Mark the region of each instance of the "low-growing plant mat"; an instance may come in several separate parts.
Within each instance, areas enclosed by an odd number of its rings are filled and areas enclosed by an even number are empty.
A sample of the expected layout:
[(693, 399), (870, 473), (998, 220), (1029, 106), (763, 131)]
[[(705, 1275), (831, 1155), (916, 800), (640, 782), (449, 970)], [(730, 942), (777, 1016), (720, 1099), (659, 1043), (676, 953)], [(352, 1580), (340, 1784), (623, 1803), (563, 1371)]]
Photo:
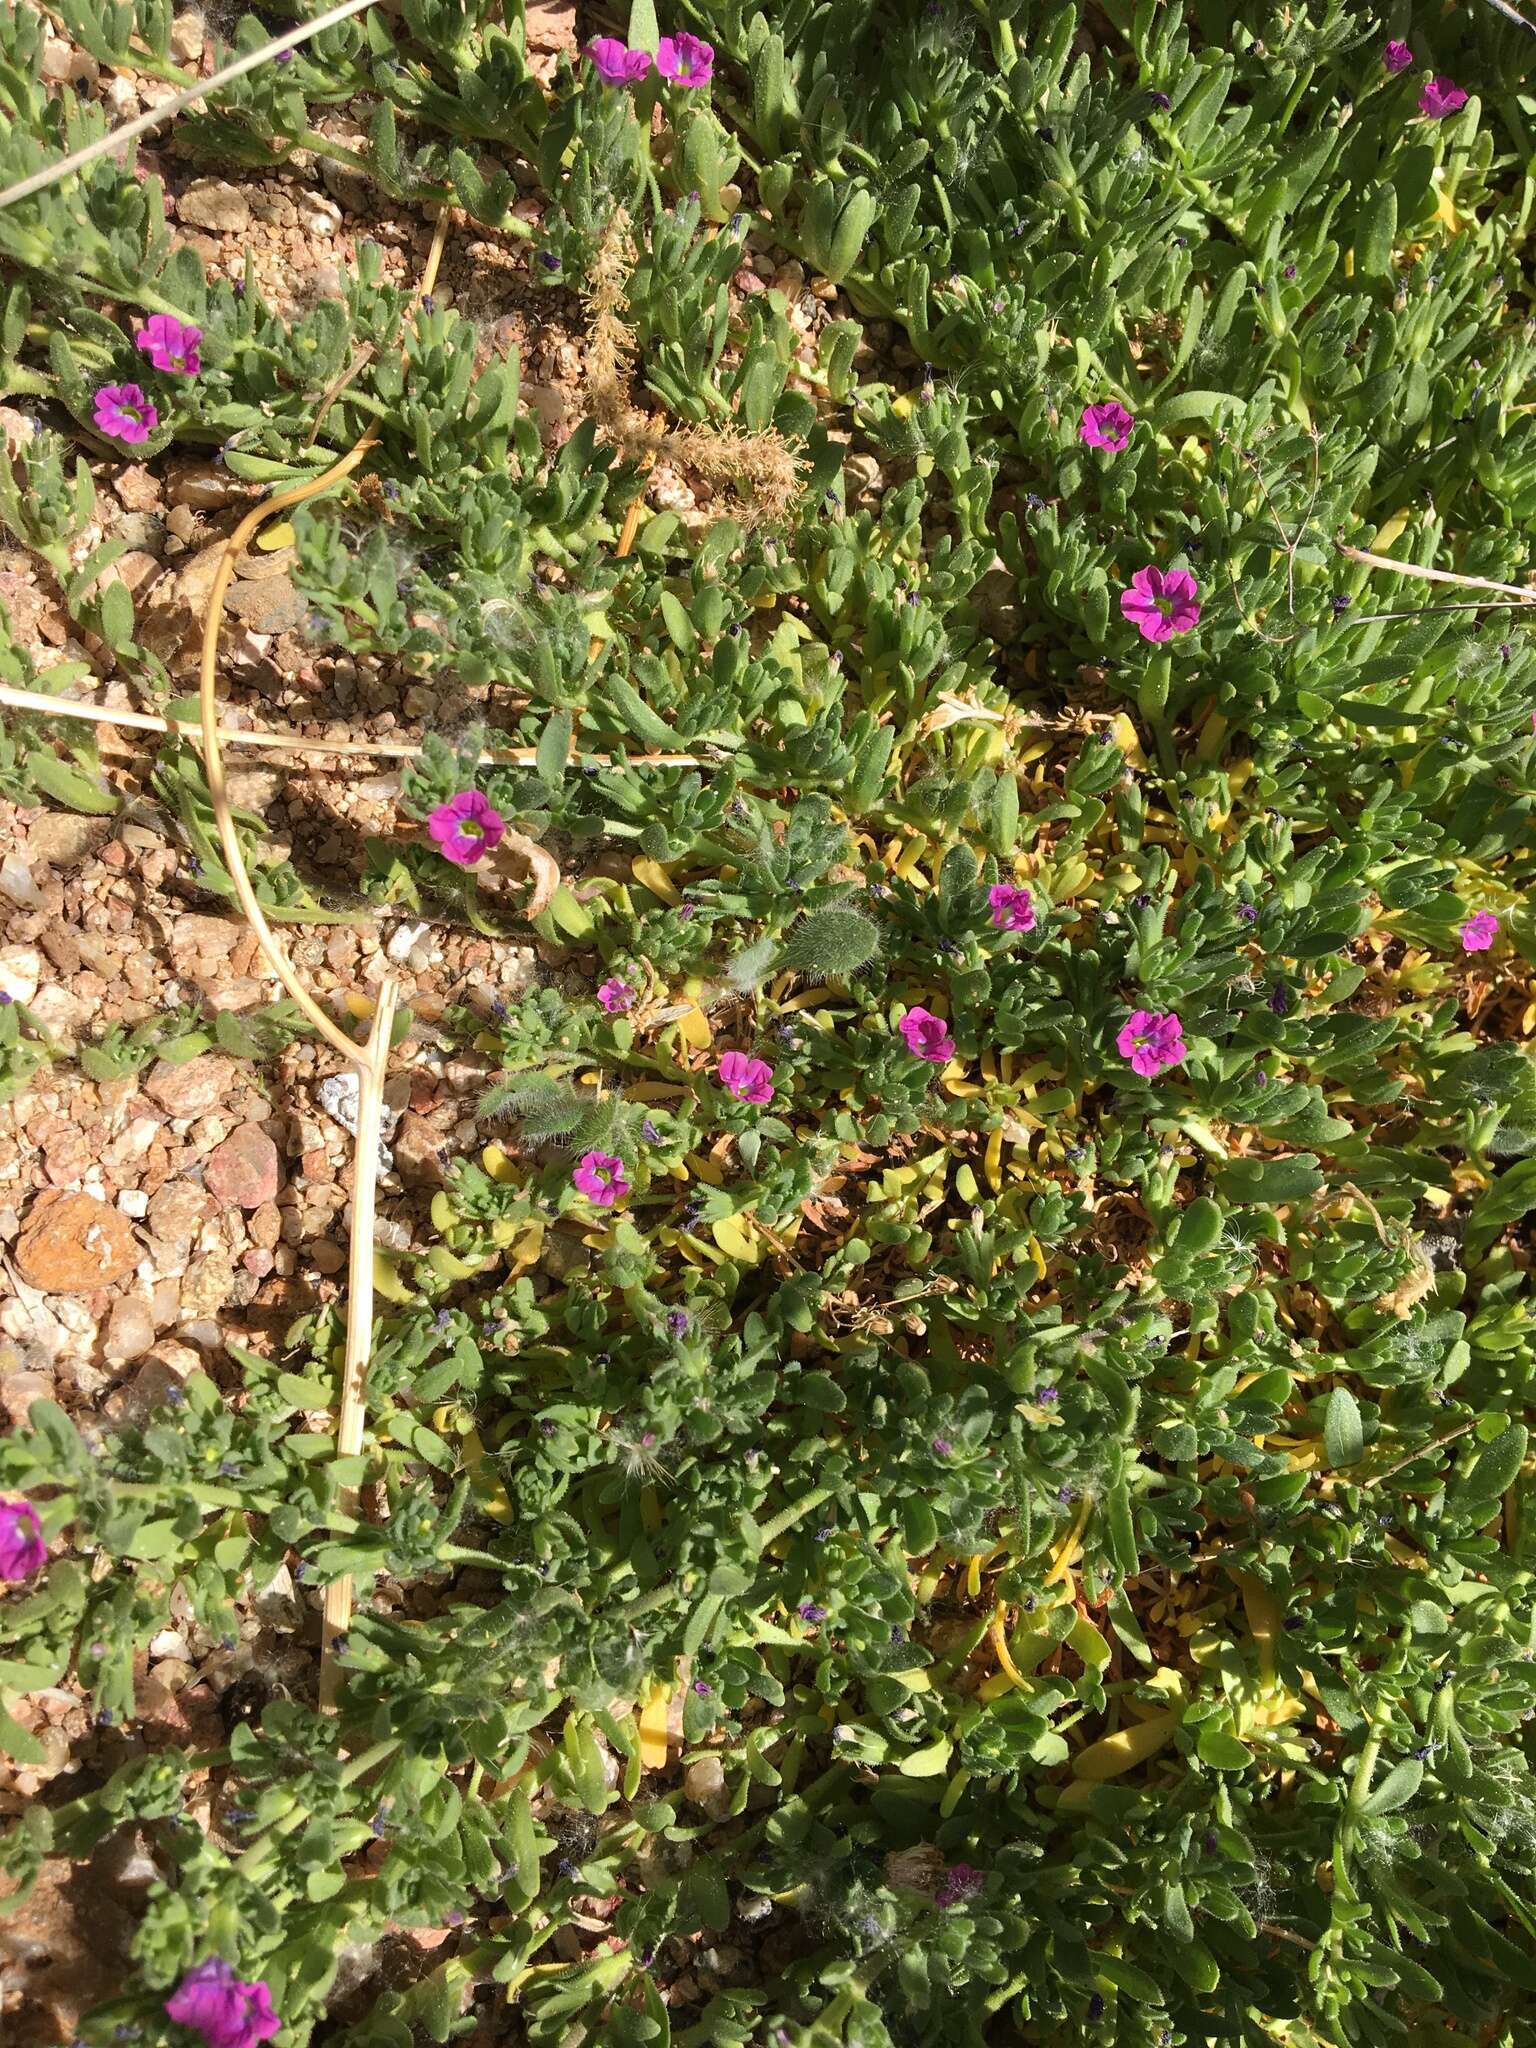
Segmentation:
[(1536, 2038), (1536, 1651), (1528, 1461), (1535, 1194), (1535, 330), (1529, 288), (1536, 30), (1513, 7), (783, 3), (601, 11), (468, 0), (173, 16), (161, 0), (24, 0), (0, 20), (0, 788), (15, 846), (1, 850), (0, 1150), (22, 1187), (5, 1212), (0, 1658), (0, 2017), (18, 2042), (667, 2048), (1094, 2043), (1525, 2048)]

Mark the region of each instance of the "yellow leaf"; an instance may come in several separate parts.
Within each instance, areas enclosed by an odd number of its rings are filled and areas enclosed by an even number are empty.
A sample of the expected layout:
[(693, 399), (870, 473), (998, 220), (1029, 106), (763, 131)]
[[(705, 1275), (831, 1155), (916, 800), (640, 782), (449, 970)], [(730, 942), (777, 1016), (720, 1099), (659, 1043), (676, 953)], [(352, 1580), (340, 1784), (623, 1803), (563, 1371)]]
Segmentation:
[(402, 1304), (411, 1303), (417, 1298), (414, 1292), (401, 1280), (391, 1260), (384, 1254), (375, 1250), (373, 1264), (373, 1279), (375, 1292), (384, 1298)]
[(707, 1050), (713, 1042), (712, 1029), (704, 1012), (695, 1004), (684, 1016), (677, 1020), (678, 1033), (687, 1043), (700, 1050)]
[(296, 538), (294, 528), (290, 522), (283, 521), (266, 528), (256, 536), (255, 547), (264, 552), (273, 552), (293, 544)]
[(749, 1226), (746, 1219), (735, 1217), (724, 1217), (711, 1224), (711, 1233), (716, 1243), (735, 1263), (753, 1265), (761, 1261), (763, 1254), (763, 1243), (754, 1236), (747, 1235)]
[(539, 1220), (526, 1225), (509, 1252), (507, 1264), (509, 1274), (514, 1278), (530, 1270), (537, 1262), (543, 1250), (546, 1227), (543, 1221)]
[(667, 1727), (668, 1723), (668, 1691), (658, 1687), (644, 1705), (638, 1718), (641, 1760), (646, 1769), (664, 1768), (668, 1761)]
[(995, 1192), (1001, 1192), (1001, 1153), (1003, 1133), (1000, 1127), (990, 1134), (984, 1154), (983, 1169), (986, 1180)]
[(1155, 1715), (1134, 1727), (1124, 1728), (1089, 1745), (1073, 1759), (1073, 1776), (1082, 1781), (1103, 1782), (1120, 1775), (1151, 1758), (1170, 1741), (1182, 1717), (1182, 1710), (1172, 1710)]
[(482, 1168), (493, 1181), (505, 1184), (513, 1182), (516, 1178), (516, 1169), (500, 1146), (492, 1142), (485, 1147), (482, 1154)]
[(669, 905), (675, 907), (681, 903), (682, 898), (666, 869), (658, 861), (646, 856), (637, 856), (632, 862), (632, 873), (635, 881)]

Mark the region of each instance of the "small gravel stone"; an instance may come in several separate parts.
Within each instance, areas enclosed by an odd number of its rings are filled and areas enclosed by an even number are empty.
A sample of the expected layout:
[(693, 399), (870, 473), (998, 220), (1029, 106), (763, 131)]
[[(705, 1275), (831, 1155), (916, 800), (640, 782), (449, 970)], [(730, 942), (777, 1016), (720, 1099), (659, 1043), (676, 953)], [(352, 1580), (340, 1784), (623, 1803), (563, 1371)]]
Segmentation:
[(159, 1061), (143, 1085), (143, 1092), (171, 1115), (191, 1117), (209, 1113), (222, 1102), (231, 1085), (234, 1069), (231, 1060), (214, 1054), (204, 1054), (180, 1065)]
[(13, 945), (0, 950), (0, 993), (15, 1003), (28, 1004), (38, 990), (42, 973), (42, 958), (36, 947)]
[(139, 1260), (138, 1244), (127, 1218), (89, 1194), (45, 1192), (36, 1199), (16, 1247), (16, 1264), (25, 1282), (46, 1294), (87, 1293), (123, 1278)]
[(281, 1182), (281, 1166), (276, 1144), (259, 1124), (242, 1125), (216, 1147), (205, 1162), (204, 1185), (219, 1200), (251, 1211), (273, 1203)]
[(249, 228), (251, 217), (250, 206), (243, 192), (226, 180), (205, 179), (191, 183), (181, 197), (178, 208), (179, 218), (184, 224), (224, 232), (239, 232)]
[(111, 1310), (103, 1343), (103, 1356), (113, 1363), (124, 1363), (138, 1358), (151, 1349), (155, 1340), (155, 1326), (147, 1303), (135, 1297), (123, 1297), (115, 1301)]

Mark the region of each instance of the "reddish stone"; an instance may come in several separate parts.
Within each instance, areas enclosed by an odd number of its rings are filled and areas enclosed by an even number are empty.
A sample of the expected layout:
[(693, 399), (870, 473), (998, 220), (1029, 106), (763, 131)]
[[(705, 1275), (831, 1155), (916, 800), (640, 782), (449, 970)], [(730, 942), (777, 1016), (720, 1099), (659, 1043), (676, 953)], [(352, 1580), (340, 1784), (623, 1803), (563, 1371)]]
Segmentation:
[(253, 1123), (240, 1126), (217, 1146), (207, 1158), (204, 1177), (205, 1186), (219, 1201), (253, 1211), (274, 1200), (281, 1182), (280, 1161), (276, 1145), (261, 1126)]

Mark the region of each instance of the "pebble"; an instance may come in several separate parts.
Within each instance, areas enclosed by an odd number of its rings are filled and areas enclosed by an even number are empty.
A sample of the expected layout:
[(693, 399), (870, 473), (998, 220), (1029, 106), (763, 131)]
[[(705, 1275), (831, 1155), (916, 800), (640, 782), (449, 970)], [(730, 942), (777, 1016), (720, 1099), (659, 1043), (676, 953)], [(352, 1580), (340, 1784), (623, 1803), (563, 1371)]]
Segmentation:
[(431, 933), (430, 923), (421, 922), (414, 924), (405, 923), (397, 926), (386, 944), (386, 956), (392, 963), (403, 964), (409, 956)]
[(201, 1228), (209, 1212), (208, 1198), (202, 1189), (190, 1183), (173, 1181), (160, 1188), (151, 1198), (148, 1211), (148, 1222), (155, 1238), (165, 1245), (187, 1247)]
[(24, 1281), (46, 1294), (87, 1293), (120, 1280), (139, 1262), (138, 1243), (127, 1218), (101, 1200), (87, 1194), (43, 1192), (35, 1202), (16, 1246), (16, 1264)]
[(121, 1297), (113, 1303), (103, 1342), (103, 1355), (109, 1362), (124, 1363), (137, 1359), (152, 1348), (155, 1340), (155, 1325), (148, 1305), (137, 1297)]
[(288, 575), (280, 574), (267, 579), (237, 583), (231, 588), (226, 601), (227, 609), (252, 632), (274, 634), (292, 631), (301, 626), (308, 615), (309, 607)]
[(171, 1115), (191, 1117), (208, 1113), (221, 1104), (231, 1084), (234, 1070), (231, 1060), (218, 1055), (204, 1054), (177, 1066), (160, 1060), (143, 1085), (143, 1092)]
[(33, 910), (43, 908), (43, 900), (37, 883), (28, 866), (13, 854), (8, 854), (0, 863), (0, 892), (19, 908)]
[(0, 950), (0, 992), (13, 1003), (28, 1004), (38, 990), (42, 973), (42, 958), (36, 947), (13, 945)]
[(142, 1189), (126, 1189), (118, 1194), (117, 1207), (126, 1215), (135, 1220), (143, 1220), (148, 1213), (149, 1197)]
[(101, 1410), (103, 1418), (117, 1427), (137, 1426), (147, 1422), (155, 1411), (165, 1405), (169, 1394), (179, 1391), (187, 1375), (200, 1364), (197, 1354), (180, 1345), (165, 1343), (147, 1358), (132, 1381), (108, 1397)]
[(276, 1145), (260, 1124), (250, 1123), (239, 1127), (211, 1151), (205, 1163), (204, 1182), (208, 1191), (221, 1201), (250, 1211), (273, 1203), (281, 1182), (281, 1165)]
[(71, 869), (85, 859), (104, 838), (110, 829), (107, 820), (58, 812), (50, 812), (35, 820), (28, 829), (27, 846), (32, 859), (60, 871)]
[(707, 1755), (696, 1759), (686, 1768), (683, 1781), (683, 1796), (692, 1804), (699, 1807), (715, 1819), (724, 1818), (729, 1809), (730, 1798), (721, 1761), (717, 1756)]
[(83, 49), (79, 49), (63, 38), (54, 38), (45, 43), (41, 58), (41, 75), (50, 82), (73, 84), (82, 79), (93, 85), (100, 77), (100, 66), (97, 60)]
[[(169, 486), (169, 496), (173, 506), (201, 510), (217, 510), (244, 499), (248, 495), (245, 485), (228, 471), (210, 461), (187, 464), (175, 474)], [(209, 550), (208, 576), (210, 581), (222, 550)]]
[(255, 1212), (248, 1221), (247, 1230), (252, 1242), (256, 1247), (267, 1250), (273, 1250), (280, 1241), (282, 1216), (274, 1201), (267, 1201), (256, 1208)]
[(311, 1260), (319, 1272), (327, 1275), (339, 1272), (346, 1262), (346, 1254), (342, 1247), (329, 1240), (323, 1240), (310, 1247)]
[[(357, 1128), (360, 1079), (355, 1069), (349, 1068), (323, 1079), (317, 1091), (320, 1104), (329, 1116), (344, 1129), (355, 1136)], [(392, 1169), (393, 1160), (386, 1141), (392, 1137), (401, 1117), (401, 1109), (386, 1101), (382, 1107), (381, 1131), (379, 1150), (379, 1172), (386, 1173)]]
[(334, 201), (314, 194), (307, 194), (299, 205), (299, 224), (306, 234), (324, 238), (334, 236), (341, 224), (341, 211)]
[(234, 1284), (234, 1271), (227, 1257), (221, 1252), (207, 1252), (193, 1260), (183, 1277), (181, 1289), (181, 1311), (192, 1320), (216, 1314), (228, 1300)]
[(0, 1404), (14, 1428), (20, 1429), (26, 1425), (33, 1402), (54, 1397), (54, 1381), (49, 1373), (25, 1369), (9, 1371), (0, 1376)]
[(243, 192), (226, 180), (204, 179), (189, 185), (181, 197), (178, 208), (179, 218), (184, 224), (224, 232), (238, 232), (249, 228), (251, 216), (250, 206)]
[(196, 9), (189, 9), (174, 17), (170, 30), (169, 41), (172, 53), (179, 63), (192, 65), (198, 63), (202, 56), (207, 34), (206, 22), (201, 12)]

